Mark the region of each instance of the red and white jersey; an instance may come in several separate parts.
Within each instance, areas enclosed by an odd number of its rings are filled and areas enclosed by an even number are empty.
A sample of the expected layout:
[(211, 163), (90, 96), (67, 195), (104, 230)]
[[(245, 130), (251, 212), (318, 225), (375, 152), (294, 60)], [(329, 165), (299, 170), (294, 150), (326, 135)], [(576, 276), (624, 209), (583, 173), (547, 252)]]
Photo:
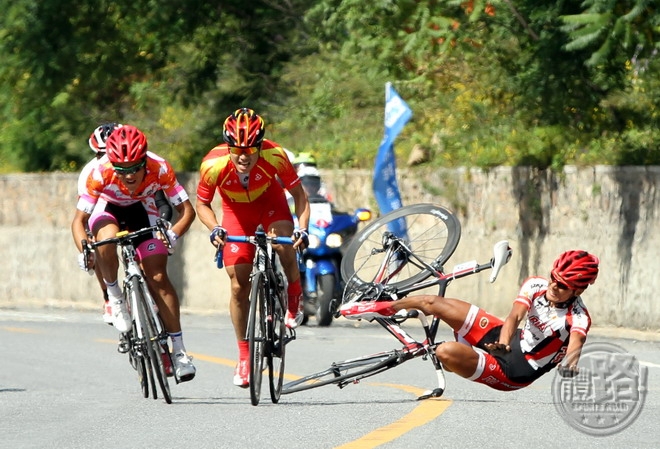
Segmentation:
[(571, 332), (576, 332), (586, 336), (591, 324), (590, 316), (580, 296), (565, 307), (555, 307), (550, 304), (545, 297), (548, 286), (548, 280), (540, 277), (530, 277), (523, 284), (515, 301), (524, 305), (528, 308), (527, 319), (521, 333), (520, 343), (523, 354), (530, 365), (535, 369), (543, 368), (549, 365), (557, 365), (565, 356), (569, 338)]
[(85, 188), (79, 197), (76, 208), (91, 215), (97, 203), (109, 203), (121, 206), (128, 206), (141, 201), (153, 222), (158, 216), (158, 212), (153, 195), (160, 189), (164, 191), (173, 206), (177, 206), (189, 199), (187, 192), (177, 180), (174, 170), (168, 162), (159, 156), (151, 152), (147, 152), (146, 171), (142, 182), (134, 193), (130, 193), (120, 180), (106, 155), (98, 160), (98, 165), (92, 169), (86, 181)]

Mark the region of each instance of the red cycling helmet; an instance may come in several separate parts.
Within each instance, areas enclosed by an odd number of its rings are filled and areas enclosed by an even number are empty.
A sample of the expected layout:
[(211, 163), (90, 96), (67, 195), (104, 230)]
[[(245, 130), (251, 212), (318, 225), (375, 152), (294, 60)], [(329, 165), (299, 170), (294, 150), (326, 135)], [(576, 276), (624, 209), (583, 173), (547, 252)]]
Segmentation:
[(140, 130), (133, 126), (129, 125), (125, 125), (115, 129), (106, 140), (106, 153), (110, 161), (114, 163), (123, 162), (136, 162), (145, 158), (147, 151), (147, 141), (146, 137)]
[(91, 149), (96, 153), (104, 153), (106, 150), (106, 141), (109, 136), (112, 132), (115, 129), (122, 126), (121, 124), (113, 123), (106, 123), (97, 127), (90, 136), (88, 142)]
[(247, 108), (242, 108), (235, 111), (225, 120), (223, 127), (223, 138), (225, 142), (231, 146), (240, 148), (257, 147), (262, 143), (265, 132), (263, 119), (251, 109)]
[(589, 285), (594, 283), (598, 275), (599, 259), (585, 251), (579, 250), (573, 250), (562, 253), (555, 261), (551, 273), (554, 278), (565, 284), (572, 290), (581, 290), (586, 289)]

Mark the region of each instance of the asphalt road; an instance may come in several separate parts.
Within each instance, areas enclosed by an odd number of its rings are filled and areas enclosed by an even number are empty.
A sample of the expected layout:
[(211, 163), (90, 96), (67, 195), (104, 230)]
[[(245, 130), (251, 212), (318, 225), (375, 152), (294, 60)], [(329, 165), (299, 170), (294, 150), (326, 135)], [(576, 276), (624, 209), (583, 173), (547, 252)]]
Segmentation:
[[(640, 415), (628, 428), (611, 436), (594, 436), (578, 431), (564, 421), (555, 406), (551, 389), (554, 372), (522, 391), (503, 393), (447, 373), (447, 389), (443, 398), (417, 402), (416, 396), (435, 386), (435, 375), (430, 363), (418, 359), (341, 390), (333, 385), (283, 396), (279, 404), (271, 404), (265, 382), (260, 406), (251, 406), (248, 391), (231, 385), (237, 350), (228, 316), (186, 316), (182, 318), (186, 348), (194, 355), (198, 373), (194, 381), (172, 386), (173, 404), (142, 398), (136, 375), (125, 355), (117, 354), (115, 329), (102, 323), (100, 313), (57, 310), (0, 310), (0, 344), (3, 350), (0, 365), (0, 448), (136, 448), (140, 447), (205, 448), (250, 448), (254, 447), (297, 448), (484, 448), (557, 447), (660, 448), (660, 399), (657, 392), (660, 381), (660, 343), (592, 334), (588, 342), (608, 341), (620, 345), (636, 357), (648, 372), (648, 392)], [(398, 343), (378, 325), (338, 320), (328, 328), (317, 328), (313, 322), (298, 331), (298, 339), (288, 346), (287, 375), (290, 379), (317, 371), (336, 361), (398, 347)], [(451, 338), (445, 328), (441, 328), (441, 338)], [(411, 324), (411, 333), (420, 330)]]

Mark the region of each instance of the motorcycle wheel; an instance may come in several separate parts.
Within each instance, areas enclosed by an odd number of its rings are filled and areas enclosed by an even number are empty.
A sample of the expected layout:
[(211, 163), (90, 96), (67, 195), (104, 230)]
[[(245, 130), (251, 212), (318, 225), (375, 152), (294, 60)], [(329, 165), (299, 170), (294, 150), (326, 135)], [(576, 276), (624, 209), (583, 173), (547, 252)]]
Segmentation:
[(339, 301), (334, 301), (334, 298), (336, 279), (334, 274), (326, 274), (318, 277), (317, 282), (317, 303), (318, 307), (316, 313), (316, 318), (318, 326), (329, 326), (332, 322), (334, 313)]

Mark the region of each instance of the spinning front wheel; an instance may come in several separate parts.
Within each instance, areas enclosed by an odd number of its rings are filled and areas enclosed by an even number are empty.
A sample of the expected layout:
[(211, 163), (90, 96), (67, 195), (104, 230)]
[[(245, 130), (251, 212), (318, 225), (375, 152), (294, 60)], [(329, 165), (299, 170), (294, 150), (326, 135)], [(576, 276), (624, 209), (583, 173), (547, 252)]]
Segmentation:
[[(372, 282), (385, 283), (394, 287), (407, 286), (426, 279), (432, 274), (420, 261), (436, 269), (440, 268), (451, 256), (459, 243), (461, 231), (460, 223), (454, 214), (444, 207), (431, 204), (414, 204), (396, 210), (384, 215), (363, 229), (355, 236), (347, 250), (341, 265), (342, 276), (354, 287)], [(403, 240), (415, 257), (410, 257), (405, 250), (386, 250), (389, 244), (387, 235), (395, 235)]]

